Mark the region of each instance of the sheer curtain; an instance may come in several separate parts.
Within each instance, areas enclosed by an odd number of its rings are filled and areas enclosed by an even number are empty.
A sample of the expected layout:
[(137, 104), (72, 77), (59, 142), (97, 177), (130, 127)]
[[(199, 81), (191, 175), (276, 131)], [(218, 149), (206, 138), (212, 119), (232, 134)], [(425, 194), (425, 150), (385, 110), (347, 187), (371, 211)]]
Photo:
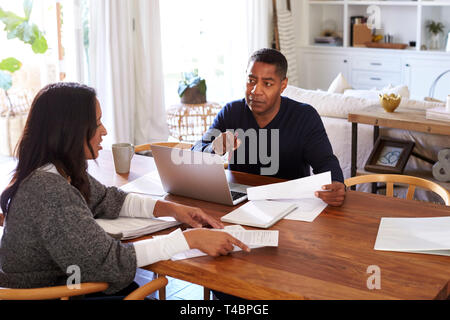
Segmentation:
[(247, 42), (248, 56), (258, 49), (271, 47), (271, 45), (273, 34), (273, 25), (272, 21), (273, 17), (273, 9), (271, 0), (247, 0)]
[(159, 1), (133, 0), (126, 1), (116, 0), (97, 0), (91, 2), (90, 48), (91, 84), (97, 91), (98, 98), (102, 106), (103, 116), (103, 121), (109, 133), (104, 139), (104, 148), (110, 148), (111, 144), (117, 142), (129, 142), (137, 144), (159, 140), (166, 140), (168, 136), (164, 105), (161, 63), (159, 19)]

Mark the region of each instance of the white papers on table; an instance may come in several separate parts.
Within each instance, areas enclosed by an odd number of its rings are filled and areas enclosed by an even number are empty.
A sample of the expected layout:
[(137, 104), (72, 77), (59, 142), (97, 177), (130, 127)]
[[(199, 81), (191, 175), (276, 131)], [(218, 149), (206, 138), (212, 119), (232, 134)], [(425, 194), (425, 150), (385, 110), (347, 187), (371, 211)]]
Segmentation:
[(121, 189), (126, 192), (136, 193), (149, 195), (162, 196), (166, 194), (163, 188), (162, 183), (157, 170), (155, 170), (131, 182), (124, 185), (119, 189)]
[[(278, 230), (245, 230), (242, 226), (238, 225), (231, 225), (226, 227), (223, 229), (213, 229), (219, 232), (227, 232), (247, 245), (250, 249), (259, 248), (265, 246), (278, 246)], [(170, 259), (174, 261), (208, 255), (207, 254), (197, 249), (192, 249), (176, 254)], [(241, 251), (242, 249), (236, 246), (235, 245), (233, 251)]]
[(136, 238), (156, 232), (170, 227), (179, 225), (181, 223), (170, 217), (148, 218), (119, 217), (115, 219), (96, 219), (96, 222), (111, 236), (117, 239), (124, 240)]
[(270, 199), (276, 202), (280, 202), (293, 203), (297, 208), (284, 217), (284, 219), (304, 221), (311, 222), (326, 208), (327, 204), (322, 200), (315, 196), (315, 192), (321, 190), (323, 185), (331, 184), (331, 172), (328, 172), (285, 182), (250, 188), (247, 189), (248, 199), (251, 200)]
[(257, 201), (250, 201), (239, 207), (221, 218), (222, 221), (230, 223), (252, 226), (262, 228), (268, 228), (296, 208), (295, 204), (291, 203), (286, 203), (274, 201), (261, 200)]
[(294, 199), (315, 198), (315, 192), (322, 189), (322, 185), (331, 184), (331, 172), (330, 171), (323, 173), (314, 175), (307, 177), (284, 182), (249, 188), (247, 189), (248, 199), (251, 200), (263, 200)]
[(394, 251), (445, 255), (450, 255), (450, 217), (434, 217), (430, 218), (382, 218), (380, 224), (374, 248), (375, 250)]
[(302, 221), (310, 222), (314, 221), (317, 216), (327, 207), (327, 203), (325, 203), (322, 199), (318, 198), (306, 198), (304, 199), (300, 199), (276, 200), (276, 202), (285, 202), (294, 203), (297, 207), (290, 213), (284, 217), (284, 219)]

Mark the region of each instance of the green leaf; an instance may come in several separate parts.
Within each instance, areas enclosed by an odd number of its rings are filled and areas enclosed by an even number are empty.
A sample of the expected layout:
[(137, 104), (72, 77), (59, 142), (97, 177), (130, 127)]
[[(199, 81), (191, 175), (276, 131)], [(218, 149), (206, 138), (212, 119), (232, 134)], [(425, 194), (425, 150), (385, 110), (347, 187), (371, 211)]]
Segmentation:
[(42, 36), (41, 36), (33, 42), (32, 47), (33, 52), (38, 53), (44, 53), (47, 51), (48, 47), (48, 45), (46, 39)]
[(23, 6), (25, 14), (26, 20), (28, 21), (30, 17), (31, 11), (32, 11), (33, 1), (31, 0), (24, 0), (23, 2)]
[(22, 65), (22, 63), (18, 60), (12, 57), (4, 59), (0, 63), (0, 70), (3, 70), (8, 71), (12, 73), (20, 69)]
[(0, 72), (0, 88), (1, 88), (6, 91), (7, 90), (9, 90), (12, 86), (12, 79), (11, 75), (5, 72), (1, 71)]
[(207, 89), (206, 82), (204, 79), (200, 81), (198, 87), (198, 88), (201, 93), (202, 94), (206, 94)]

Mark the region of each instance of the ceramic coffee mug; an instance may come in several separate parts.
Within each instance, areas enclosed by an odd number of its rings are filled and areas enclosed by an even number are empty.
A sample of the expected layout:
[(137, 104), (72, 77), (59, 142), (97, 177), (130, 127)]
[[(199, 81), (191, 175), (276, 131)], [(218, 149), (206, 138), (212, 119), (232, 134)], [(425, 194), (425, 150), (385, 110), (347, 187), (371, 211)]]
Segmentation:
[(125, 173), (129, 173), (130, 169), (131, 160), (134, 154), (134, 147), (132, 144), (128, 143), (117, 143), (112, 145), (112, 149), (114, 164), (116, 172), (120, 174)]

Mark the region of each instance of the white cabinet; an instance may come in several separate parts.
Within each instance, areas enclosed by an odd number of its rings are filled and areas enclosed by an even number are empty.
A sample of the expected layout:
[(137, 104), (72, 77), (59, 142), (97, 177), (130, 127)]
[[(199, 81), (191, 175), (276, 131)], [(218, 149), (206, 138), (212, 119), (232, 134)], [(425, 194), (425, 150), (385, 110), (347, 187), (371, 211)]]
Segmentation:
[(306, 53), (302, 56), (303, 58), (301, 64), (302, 76), (304, 79), (304, 85), (306, 88), (327, 90), (330, 84), (339, 73), (342, 73), (344, 77), (350, 81), (349, 62), (349, 58), (345, 55), (314, 54)]
[(375, 88), (380, 89), (390, 84), (400, 84), (402, 80), (401, 73), (402, 66), (401, 59), (392, 55), (372, 55), (356, 55), (352, 60), (351, 69), (352, 67), (352, 75), (351, 79), (352, 87), (356, 89), (370, 89)]
[[(411, 94), (411, 98), (420, 100), (425, 97), (429, 96), (429, 92), (434, 80), (442, 73), (450, 69), (450, 57), (446, 59), (441, 59), (434, 57), (425, 57), (421, 58), (406, 58), (405, 63), (404, 82), (408, 87)], [(450, 94), (450, 73), (447, 73), (437, 82), (433, 97), (445, 101), (446, 96)]]

